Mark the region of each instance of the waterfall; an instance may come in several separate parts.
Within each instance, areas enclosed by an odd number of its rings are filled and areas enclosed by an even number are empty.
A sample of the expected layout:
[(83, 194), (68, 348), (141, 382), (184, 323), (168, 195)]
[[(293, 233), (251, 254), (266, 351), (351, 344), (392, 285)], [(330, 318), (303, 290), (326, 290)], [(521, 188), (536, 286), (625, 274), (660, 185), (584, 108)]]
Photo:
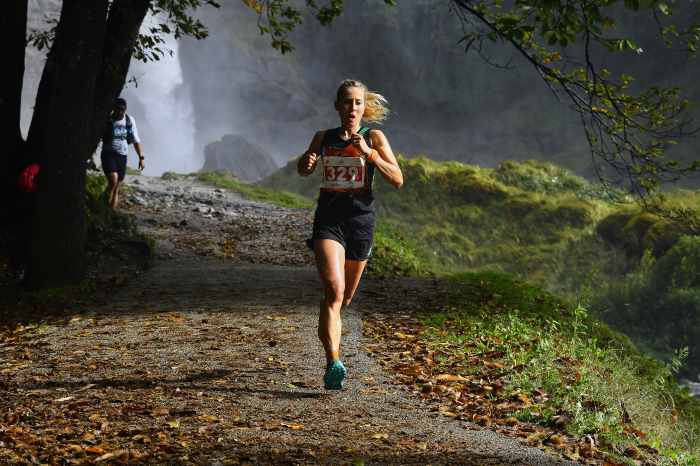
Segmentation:
[[(160, 47), (173, 53), (165, 55), (160, 61), (147, 63), (132, 61), (129, 72), (129, 79), (133, 78), (137, 82), (128, 82), (122, 94), (129, 104), (128, 113), (135, 118), (146, 160), (145, 175), (159, 175), (166, 171), (185, 173), (193, 172), (201, 168), (203, 160), (200, 154), (195, 154), (194, 145), (195, 127), (193, 106), (188, 87), (184, 85), (182, 70), (179, 58), (179, 43), (169, 35)], [(147, 30), (160, 20), (149, 16), (142, 26), (142, 32)]]

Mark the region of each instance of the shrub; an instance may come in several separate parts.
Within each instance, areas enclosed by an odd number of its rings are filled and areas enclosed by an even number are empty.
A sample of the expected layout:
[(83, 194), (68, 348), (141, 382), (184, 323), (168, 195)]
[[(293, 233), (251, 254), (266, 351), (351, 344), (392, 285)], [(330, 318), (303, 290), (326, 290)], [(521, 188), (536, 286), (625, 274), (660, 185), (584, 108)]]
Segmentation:
[(595, 307), (606, 321), (623, 330), (639, 343), (647, 347), (660, 357), (668, 357), (673, 351), (686, 346), (690, 347), (687, 365), (681, 372), (694, 378), (700, 370), (700, 237), (683, 236), (665, 255), (656, 261), (649, 252), (645, 255), (638, 270), (623, 279), (617, 280), (608, 285), (596, 301)]

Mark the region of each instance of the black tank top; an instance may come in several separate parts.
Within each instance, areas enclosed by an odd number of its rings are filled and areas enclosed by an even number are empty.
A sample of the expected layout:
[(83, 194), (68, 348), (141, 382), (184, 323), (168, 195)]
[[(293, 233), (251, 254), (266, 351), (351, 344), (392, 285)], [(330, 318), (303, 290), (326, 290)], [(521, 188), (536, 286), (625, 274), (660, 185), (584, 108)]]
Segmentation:
[[(318, 208), (324, 210), (331, 208), (335, 209), (348, 210), (347, 215), (374, 212), (374, 198), (372, 190), (375, 168), (372, 163), (365, 163), (365, 179), (363, 188), (346, 192), (338, 191), (329, 191), (322, 188), (318, 200)], [(344, 140), (340, 138), (341, 127), (326, 130), (321, 143), (321, 167), (324, 167), (323, 160), (324, 156), (338, 155), (355, 156), (354, 151), (359, 153), (349, 140)], [(373, 147), (369, 135), (370, 128), (362, 127), (357, 131), (365, 140), (368, 146)]]

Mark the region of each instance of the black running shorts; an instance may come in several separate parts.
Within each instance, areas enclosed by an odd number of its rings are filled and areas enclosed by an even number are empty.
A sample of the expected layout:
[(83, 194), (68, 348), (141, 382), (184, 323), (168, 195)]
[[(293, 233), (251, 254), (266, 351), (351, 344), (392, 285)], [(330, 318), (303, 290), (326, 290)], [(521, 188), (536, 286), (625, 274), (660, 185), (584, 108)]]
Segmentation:
[(110, 173), (116, 172), (118, 175), (118, 180), (123, 181), (125, 177), (127, 162), (127, 156), (119, 154), (115, 152), (102, 152), (101, 157), (101, 162), (103, 171), (108, 177)]
[(363, 212), (356, 215), (343, 216), (342, 212), (317, 209), (314, 221), (312, 238), (307, 240), (307, 244), (312, 250), (314, 246), (314, 240), (321, 239), (328, 239), (336, 241), (344, 247), (346, 260), (364, 261), (369, 259), (372, 250), (375, 221), (375, 212)]

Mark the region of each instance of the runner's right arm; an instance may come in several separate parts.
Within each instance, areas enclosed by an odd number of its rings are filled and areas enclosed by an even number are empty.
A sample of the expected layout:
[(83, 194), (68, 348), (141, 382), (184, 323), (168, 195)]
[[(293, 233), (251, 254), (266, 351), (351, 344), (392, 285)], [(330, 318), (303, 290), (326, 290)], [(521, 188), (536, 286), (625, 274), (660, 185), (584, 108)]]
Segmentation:
[(299, 159), (297, 166), (298, 173), (302, 176), (308, 176), (314, 171), (321, 151), (321, 145), (325, 131), (318, 131), (314, 136), (308, 149)]

